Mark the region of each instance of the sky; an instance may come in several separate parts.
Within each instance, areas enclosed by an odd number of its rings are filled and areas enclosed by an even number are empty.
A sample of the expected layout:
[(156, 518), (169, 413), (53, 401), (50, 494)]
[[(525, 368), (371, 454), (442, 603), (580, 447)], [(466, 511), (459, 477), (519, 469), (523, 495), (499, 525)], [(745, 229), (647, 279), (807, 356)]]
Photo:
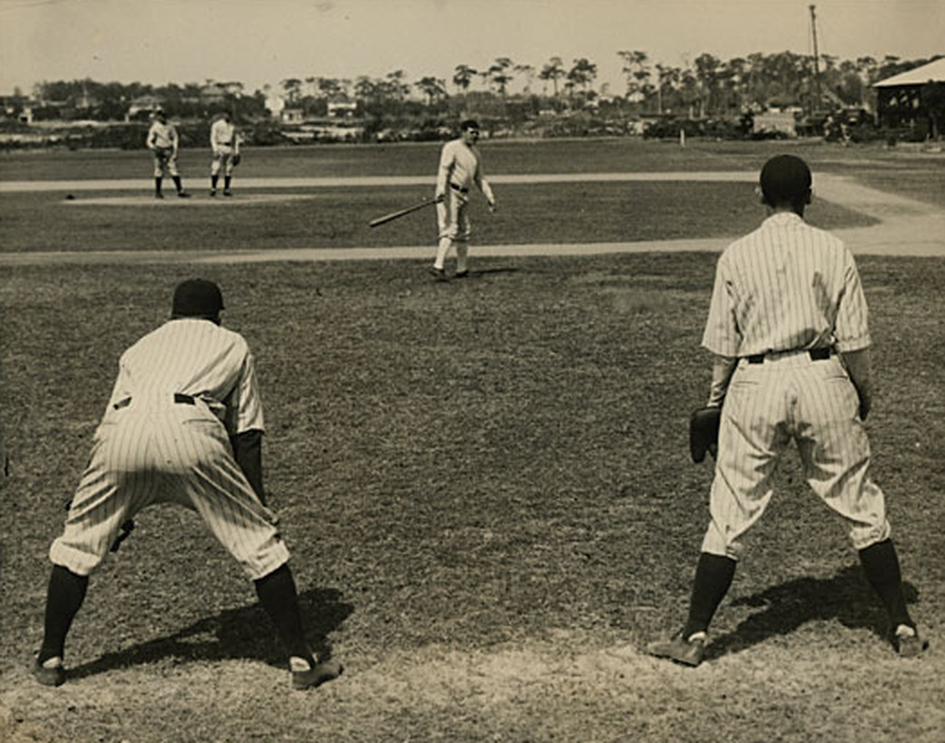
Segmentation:
[(0, 0), (0, 94), (11, 94), (16, 86), (28, 94), (36, 82), (90, 78), (99, 82), (202, 83), (207, 80), (244, 82), (249, 93), (288, 78), (381, 76), (402, 69), (409, 83), (428, 75), (450, 81), (458, 63), (485, 70), (498, 56), (539, 68), (552, 56), (560, 56), (567, 67), (583, 56), (599, 66), (595, 88), (606, 82), (615, 95), (625, 91), (618, 50), (646, 51), (650, 62), (682, 67), (705, 51), (724, 60), (757, 52), (812, 54), (810, 3), (815, 4), (818, 51), (844, 59), (892, 54), (908, 60), (945, 52), (945, 0)]

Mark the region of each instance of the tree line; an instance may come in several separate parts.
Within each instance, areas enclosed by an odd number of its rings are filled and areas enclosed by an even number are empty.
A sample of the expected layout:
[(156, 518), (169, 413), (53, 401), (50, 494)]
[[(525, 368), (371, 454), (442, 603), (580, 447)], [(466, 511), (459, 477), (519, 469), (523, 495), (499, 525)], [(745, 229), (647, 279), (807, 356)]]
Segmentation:
[[(32, 91), (40, 113), (47, 107), (47, 119), (62, 115), (65, 103), (75, 117), (123, 121), (134, 101), (153, 95), (171, 115), (200, 118), (225, 109), (250, 120), (267, 116), (266, 101), (278, 94), (287, 106), (301, 108), (308, 115), (326, 115), (328, 100), (345, 99), (356, 103), (361, 116), (392, 115), (421, 107), (434, 114), (450, 110), (449, 102), (471, 97), (496, 104), (533, 99), (532, 109), (576, 110), (606, 104), (637, 114), (668, 114), (698, 118), (726, 116), (773, 106), (799, 106), (811, 111), (850, 107), (873, 107), (872, 83), (940, 58), (905, 60), (893, 55), (842, 60), (829, 54), (819, 55), (816, 75), (813, 56), (786, 51), (770, 54), (759, 53), (723, 60), (704, 52), (683, 67), (656, 62), (643, 50), (618, 50), (626, 85), (621, 91), (610, 91), (608, 84), (597, 86), (598, 65), (583, 56), (567, 62), (555, 55), (538, 67), (502, 56), (479, 68), (463, 63), (456, 65), (450, 80), (427, 74), (411, 81), (404, 70), (395, 70), (381, 77), (332, 78), (315, 76), (287, 78), (248, 95), (240, 83), (170, 84), (164, 86), (87, 80), (39, 82)], [(5, 100), (8, 111), (27, 105), (28, 98), (19, 91)], [(215, 88), (215, 95), (208, 97), (207, 88)]]

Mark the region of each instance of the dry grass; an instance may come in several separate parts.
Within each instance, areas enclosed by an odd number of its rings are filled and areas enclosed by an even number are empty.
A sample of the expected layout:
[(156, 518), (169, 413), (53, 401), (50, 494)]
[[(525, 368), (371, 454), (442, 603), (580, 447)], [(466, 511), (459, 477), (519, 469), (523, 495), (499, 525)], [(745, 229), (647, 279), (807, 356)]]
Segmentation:
[(347, 663), (347, 675), (312, 694), (288, 694), (286, 673), (251, 588), (191, 513), (168, 507), (145, 512), (133, 536), (95, 578), (69, 643), (70, 683), (58, 690), (37, 689), (25, 670), (40, 636), (49, 540), (56, 534), (123, 348), (166, 316), (170, 288), (194, 267), (5, 268), (0, 274), (0, 418), (8, 470), (2, 486), (0, 705), (19, 736), (76, 741), (335, 740), (570, 741), (807, 740), (937, 741), (943, 722), (942, 546), (943, 486), (942, 260), (861, 258), (860, 265), (871, 306), (878, 390), (870, 422), (877, 479), (886, 489), (913, 612), (934, 645), (920, 662), (899, 662), (882, 640), (883, 619), (836, 521), (802, 488), (792, 459), (779, 474), (780, 496), (750, 539), (750, 552), (715, 623), (709, 663), (693, 671), (649, 660), (637, 648), (682, 619), (704, 519), (709, 470), (687, 462), (687, 412), (703, 399), (709, 372), (698, 342), (711, 284), (713, 255), (643, 255), (592, 258), (479, 260), (467, 282), (431, 283), (415, 262), (286, 264), (200, 269), (225, 287), (228, 325), (243, 332), (257, 353), (269, 428), (266, 447), (268, 483), (283, 522), (313, 641)]

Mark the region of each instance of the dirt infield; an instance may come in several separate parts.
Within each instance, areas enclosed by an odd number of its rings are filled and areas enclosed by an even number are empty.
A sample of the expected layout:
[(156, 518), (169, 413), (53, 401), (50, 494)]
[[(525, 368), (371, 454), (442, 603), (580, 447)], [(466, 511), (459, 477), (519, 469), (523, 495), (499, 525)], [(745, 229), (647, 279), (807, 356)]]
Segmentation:
[[(932, 257), (945, 256), (945, 213), (934, 206), (857, 184), (850, 178), (823, 173), (814, 179), (814, 197), (877, 217), (882, 221), (875, 226), (838, 230), (834, 233), (846, 242), (855, 254)], [(14, 253), (0, 254), (0, 265), (21, 265), (67, 263), (165, 263), (172, 262), (239, 263), (293, 260), (298, 261), (392, 259), (425, 259), (431, 254), (427, 247), (400, 247), (325, 249), (302, 245), (288, 249), (257, 251), (236, 251), (224, 254), (216, 251), (123, 251)], [(430, 177), (388, 177), (312, 178), (249, 178), (240, 180), (241, 193), (229, 200), (200, 193), (189, 199), (155, 199), (150, 195), (80, 197), (63, 201), (70, 209), (88, 205), (126, 205), (130, 207), (172, 208), (234, 206), (259, 206), (287, 201), (318, 198), (317, 194), (270, 193), (264, 194), (245, 193), (246, 189), (263, 188), (280, 189), (433, 185)], [(683, 240), (560, 244), (476, 245), (475, 253), (482, 256), (563, 256), (664, 251), (719, 251), (728, 243), (726, 239)], [(729, 171), (721, 172), (676, 172), (503, 175), (491, 178), (496, 183), (696, 181), (725, 182), (753, 182), (757, 176), (751, 171)], [(85, 181), (0, 182), (0, 193), (31, 191), (75, 192), (123, 190), (143, 191), (141, 180), (89, 180)]]

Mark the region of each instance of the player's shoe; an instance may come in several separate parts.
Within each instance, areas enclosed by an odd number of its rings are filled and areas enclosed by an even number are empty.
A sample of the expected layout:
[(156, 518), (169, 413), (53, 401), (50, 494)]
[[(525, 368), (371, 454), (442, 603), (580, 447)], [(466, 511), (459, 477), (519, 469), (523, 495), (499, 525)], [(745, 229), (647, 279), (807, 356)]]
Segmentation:
[(177, 194), (179, 198), (190, 198), (191, 195), (187, 192), (182, 190), (182, 191), (177, 192), (179, 193)]
[(155, 193), (155, 198), (158, 199), (164, 199), (164, 195), (162, 193), (158, 192)]
[(232, 196), (232, 192), (230, 189), (226, 189), (223, 191), (223, 195), (226, 197), (230, 197)]
[(318, 662), (313, 666), (305, 662), (306, 668), (297, 670), (291, 667), (296, 659), (290, 661), (292, 687), (296, 690), (303, 690), (317, 687), (324, 683), (338, 678), (343, 672), (343, 665), (337, 661), (327, 660)]
[(56, 687), (62, 685), (65, 679), (65, 673), (62, 658), (57, 656), (49, 659), (41, 664), (37, 659), (34, 663), (32, 670), (32, 674), (38, 683), (45, 686)]
[(892, 640), (893, 645), (900, 657), (905, 658), (912, 658), (920, 656), (928, 647), (928, 642), (920, 638), (916, 629), (910, 625), (900, 624), (896, 629), (893, 635)]
[(468, 268), (460, 271), (456, 271), (453, 278), (460, 279), (468, 278), (469, 274)]
[(217, 195), (217, 191), (215, 188), (211, 188), (209, 192), (209, 196), (211, 197), (215, 197)]
[(429, 267), (428, 271), (432, 277), (433, 276), (436, 281), (446, 281), (447, 279), (446, 273), (444, 269), (433, 267)]
[(688, 638), (683, 636), (684, 632), (680, 631), (667, 640), (659, 641), (649, 644), (646, 649), (647, 653), (658, 658), (665, 658), (677, 663), (692, 667), (700, 665), (704, 657), (705, 645), (707, 637), (705, 632), (698, 632), (691, 634)]

